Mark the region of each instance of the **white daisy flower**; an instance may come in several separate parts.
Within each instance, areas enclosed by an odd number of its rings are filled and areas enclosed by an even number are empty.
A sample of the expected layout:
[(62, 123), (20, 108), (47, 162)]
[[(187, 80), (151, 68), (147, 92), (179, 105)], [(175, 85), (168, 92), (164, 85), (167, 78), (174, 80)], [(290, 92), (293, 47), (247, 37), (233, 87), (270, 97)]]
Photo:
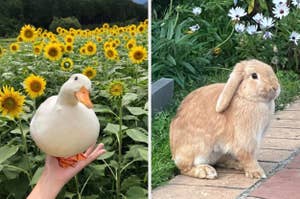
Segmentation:
[(271, 32), (267, 31), (266, 31), (263, 36), (263, 39), (267, 40), (265, 39), (271, 39), (273, 35)]
[(272, 0), (272, 3), (276, 5), (274, 6), (283, 5), (283, 4), (287, 5), (287, 0)]
[(245, 31), (245, 26), (246, 25), (242, 24), (237, 23), (235, 26), (235, 28), (236, 32), (241, 33)]
[(194, 7), (192, 11), (195, 16), (196, 14), (196, 16), (201, 14), (202, 12), (202, 8), (198, 7)]
[(251, 25), (247, 26), (246, 30), (249, 35), (252, 35), (257, 33), (258, 26), (256, 25)]
[(272, 17), (263, 17), (260, 24), (262, 26), (259, 26), (263, 29), (268, 29), (274, 26), (274, 21)]
[(189, 27), (190, 31), (194, 32), (200, 29), (200, 27), (197, 23), (196, 25)]
[(231, 18), (231, 20), (235, 20), (239, 21), (241, 17), (245, 16), (247, 14), (244, 9), (240, 7), (235, 7), (237, 8), (231, 8), (229, 11), (228, 16), (232, 17)]
[(289, 8), (286, 4), (282, 4), (280, 5), (279, 5), (273, 8), (273, 11), (274, 17), (281, 19), (289, 14)]
[(296, 46), (297, 44), (298, 46), (298, 41), (300, 38), (300, 34), (294, 31), (293, 31), (290, 36), (290, 41), (294, 42)]
[(262, 15), (264, 14), (258, 13), (257, 14), (253, 16), (253, 20), (257, 23), (260, 24), (264, 16)]
[(291, 4), (292, 2), (292, 6), (293, 5), (297, 7), (299, 10), (300, 6), (300, 0), (292, 0)]

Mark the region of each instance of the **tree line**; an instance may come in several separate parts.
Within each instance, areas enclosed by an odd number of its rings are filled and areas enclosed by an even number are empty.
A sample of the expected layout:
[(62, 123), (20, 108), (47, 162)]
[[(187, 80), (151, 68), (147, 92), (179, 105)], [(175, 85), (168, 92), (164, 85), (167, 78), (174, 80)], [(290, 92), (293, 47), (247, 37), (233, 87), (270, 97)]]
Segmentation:
[(147, 7), (144, 5), (140, 5), (135, 3), (130, 0), (1, 0), (0, 5), (0, 36), (7, 36), (15, 33), (25, 24), (31, 24), (38, 27), (48, 28), (54, 17), (68, 17), (73, 16), (77, 18), (82, 25), (101, 24), (105, 22), (112, 23), (131, 21), (132, 22), (143, 20), (147, 17)]

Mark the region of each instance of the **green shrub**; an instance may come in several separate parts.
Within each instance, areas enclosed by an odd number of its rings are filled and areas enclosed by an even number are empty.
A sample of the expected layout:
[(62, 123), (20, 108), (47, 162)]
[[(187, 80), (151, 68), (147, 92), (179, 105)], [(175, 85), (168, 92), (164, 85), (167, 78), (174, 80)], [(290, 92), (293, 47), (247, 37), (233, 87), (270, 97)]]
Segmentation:
[[(245, 59), (255, 58), (263, 61), (273, 66), (274, 70), (285, 69), (289, 69), (299, 73), (300, 71), (300, 51), (299, 47), (289, 40), (292, 31), (300, 32), (300, 29), (296, 22), (300, 20), (300, 10), (290, 4), (290, 13), (281, 19), (275, 19), (274, 27), (270, 28), (270, 31), (273, 35), (272, 39), (263, 39), (264, 31), (259, 28), (259, 33), (250, 36), (246, 31), (239, 33), (235, 31), (235, 23), (241, 23), (245, 25), (254, 24), (253, 16), (257, 13), (263, 13), (264, 16), (273, 17), (272, 10), (274, 6), (271, 2), (263, 0), (259, 1), (250, 0), (248, 1), (238, 1), (238, 5), (234, 6), (232, 0), (220, 1), (216, 0), (210, 1), (206, 0), (202, 1), (173, 1), (171, 0), (169, 6), (163, 10), (163, 4), (154, 7), (154, 16), (157, 17), (152, 22), (152, 71), (153, 79), (155, 80), (161, 77), (170, 77), (174, 79), (177, 85), (184, 88), (188, 82), (201, 79), (208, 73), (215, 69), (226, 70), (233, 67), (235, 63)], [(248, 12), (246, 16), (242, 17), (240, 21), (232, 21), (228, 15), (230, 8), (238, 6), (243, 8)], [(193, 7), (201, 7), (203, 12), (199, 15), (194, 15), (192, 11)], [(199, 24), (200, 29), (196, 31), (190, 31), (190, 27)]]
[(79, 29), (81, 28), (81, 24), (80, 23), (76, 17), (73, 16), (71, 17), (62, 18), (54, 17), (50, 25), (49, 26), (49, 30), (53, 32), (56, 32), (56, 28), (59, 27), (61, 27), (67, 29), (73, 28), (75, 29)]

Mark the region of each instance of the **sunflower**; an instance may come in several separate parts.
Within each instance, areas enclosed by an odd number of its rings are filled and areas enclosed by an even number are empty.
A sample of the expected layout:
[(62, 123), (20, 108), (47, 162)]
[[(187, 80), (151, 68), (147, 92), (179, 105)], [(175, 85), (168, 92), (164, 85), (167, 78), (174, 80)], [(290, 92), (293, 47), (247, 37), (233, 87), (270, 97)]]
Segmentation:
[(108, 29), (109, 28), (109, 24), (108, 23), (104, 23), (102, 27), (105, 29)]
[(20, 36), (23, 40), (23, 41), (27, 42), (31, 42), (34, 41), (37, 36), (36, 33), (35, 27), (34, 27), (30, 25), (26, 25), (22, 27), (20, 32)]
[(122, 82), (118, 81), (114, 81), (112, 82), (111, 82), (108, 88), (108, 90), (109, 94), (113, 97), (121, 97), (124, 93), (124, 84)]
[(73, 44), (66, 44), (65, 47), (66, 52), (69, 53), (73, 51)]
[(137, 27), (137, 31), (140, 33), (144, 32), (145, 28), (143, 24), (141, 24)]
[(81, 55), (86, 55), (86, 50), (85, 46), (81, 47), (79, 50)]
[(44, 94), (44, 91), (46, 87), (46, 82), (43, 77), (39, 76), (37, 76), (32, 74), (26, 78), (23, 83), (24, 84), (24, 88), (29, 96), (30, 98), (35, 99), (35, 98)]
[(17, 118), (23, 110), (23, 106), (25, 98), (22, 94), (16, 91), (15, 91), (13, 87), (4, 86), (0, 92), (0, 110), (4, 116), (8, 115), (13, 118)]
[(109, 60), (114, 60), (118, 58), (118, 53), (116, 49), (111, 47), (106, 49), (105, 50), (105, 54), (106, 58), (111, 59)]
[(33, 46), (33, 53), (36, 55), (40, 55), (40, 54), (42, 50), (42, 45), (37, 45)]
[(134, 47), (135, 45), (136, 47), (136, 40), (134, 39), (130, 39), (127, 43), (126, 45), (127, 49), (130, 49)]
[(104, 46), (104, 49), (107, 49), (112, 47), (111, 44), (112, 43), (108, 41), (106, 42), (105, 42), (103, 46)]
[(66, 35), (64, 38), (64, 40), (65, 42), (70, 44), (74, 42), (74, 37), (70, 35)]
[(82, 75), (83, 74), (89, 78), (89, 79), (93, 79), (96, 75), (96, 73), (97, 73), (95, 69), (89, 66), (88, 66), (82, 71)]
[(129, 57), (132, 63), (140, 64), (141, 63), (145, 60), (147, 59), (147, 50), (142, 46), (136, 46), (132, 48), (129, 53)]
[(102, 41), (102, 37), (99, 36), (95, 39), (97, 39), (97, 42), (101, 43)]
[(48, 43), (45, 47), (45, 51), (44, 53), (45, 57), (52, 61), (56, 61), (60, 59), (61, 59), (61, 58), (63, 54), (61, 50), (61, 48), (60, 44), (56, 43)]
[(95, 55), (97, 51), (97, 47), (96, 44), (90, 41), (85, 44), (86, 52), (87, 55)]
[(66, 58), (62, 60), (61, 65), (61, 69), (65, 71), (71, 71), (73, 68), (74, 63), (73, 63), (72, 59), (68, 58)]
[(15, 42), (14, 44), (13, 42), (10, 46), (10, 51), (13, 53), (17, 52), (19, 49), (19, 44)]
[(19, 35), (17, 38), (18, 43), (19, 42), (23, 42), (23, 38)]

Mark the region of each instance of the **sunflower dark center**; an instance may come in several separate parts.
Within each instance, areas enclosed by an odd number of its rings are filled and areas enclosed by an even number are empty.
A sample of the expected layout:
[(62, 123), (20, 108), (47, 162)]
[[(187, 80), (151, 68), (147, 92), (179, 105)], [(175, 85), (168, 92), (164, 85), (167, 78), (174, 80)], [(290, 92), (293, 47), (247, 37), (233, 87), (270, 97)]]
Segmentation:
[(89, 52), (92, 52), (94, 48), (92, 47), (94, 46), (88, 46), (87, 49)]
[(67, 46), (66, 49), (69, 51), (71, 51), (72, 47), (71, 46)]
[(70, 68), (71, 65), (70, 62), (66, 61), (65, 63), (64, 61), (64, 67), (66, 68)]
[(17, 104), (14, 98), (10, 97), (6, 98), (2, 104), (2, 106), (3, 108), (8, 110), (9, 111), (14, 110), (17, 106)]
[(37, 81), (33, 81), (32, 83), (31, 81), (30, 88), (31, 90), (35, 92), (40, 92), (42, 87), (41, 83)]
[(113, 57), (114, 56), (114, 52), (112, 50), (108, 50), (107, 53), (108, 57)]
[(58, 50), (55, 48), (50, 48), (48, 52), (48, 54), (52, 57), (56, 57), (58, 54)]
[(121, 95), (123, 88), (121, 84), (116, 84), (111, 87), (111, 91), (112, 95), (118, 96)]
[(17, 46), (13, 45), (12, 48), (12, 50), (15, 50), (13, 51), (17, 50)]
[(33, 33), (32, 30), (26, 30), (24, 34), (25, 36), (25, 37), (29, 38), (33, 37)]
[(88, 77), (92, 77), (93, 75), (93, 71), (89, 70), (86, 72), (86, 74)]
[(140, 51), (136, 51), (133, 56), (136, 60), (141, 60), (143, 57), (143, 53)]

